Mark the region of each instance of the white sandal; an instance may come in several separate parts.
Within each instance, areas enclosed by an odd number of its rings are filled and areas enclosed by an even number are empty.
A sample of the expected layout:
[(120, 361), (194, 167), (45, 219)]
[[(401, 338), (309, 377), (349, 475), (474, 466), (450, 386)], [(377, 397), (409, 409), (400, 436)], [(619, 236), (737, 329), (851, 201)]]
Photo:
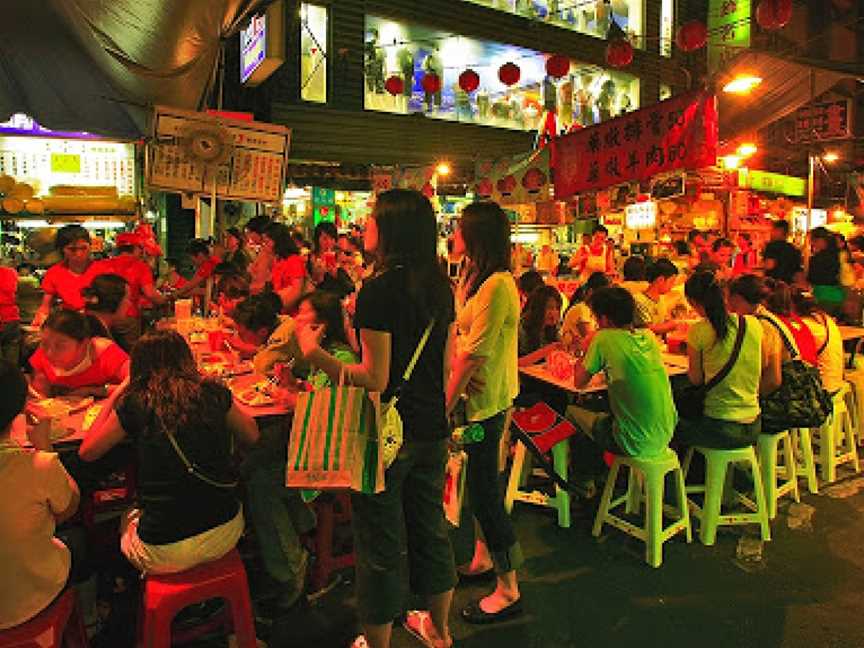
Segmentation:
[(357, 636), (349, 648), (369, 648), (365, 635), (362, 634)]

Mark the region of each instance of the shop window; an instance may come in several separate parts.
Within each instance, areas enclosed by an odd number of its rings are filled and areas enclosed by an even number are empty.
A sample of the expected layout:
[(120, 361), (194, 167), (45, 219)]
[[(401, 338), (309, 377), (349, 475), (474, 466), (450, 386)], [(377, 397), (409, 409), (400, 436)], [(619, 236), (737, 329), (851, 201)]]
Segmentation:
[[(639, 104), (639, 80), (632, 75), (572, 61), (568, 72), (559, 80), (545, 75), (546, 55), (538, 51), (465, 37), (418, 26), (367, 16), (364, 59), (366, 109), (405, 114), (422, 113), (428, 117), (519, 130), (553, 130), (560, 133), (577, 126), (586, 127), (636, 109)], [(499, 78), (499, 67), (508, 62), (516, 63), (520, 73), (518, 82), (508, 87)], [(479, 80), (477, 88), (467, 93), (459, 84), (460, 74), (469, 69), (477, 73)], [(437, 82), (423, 84), (424, 77), (435, 74)]]
[(300, 41), (300, 98), (305, 101), (323, 103), (327, 101), (327, 51), (328, 13), (326, 8), (313, 4), (301, 3), (300, 8), (300, 26), (301, 30)]
[(660, 44), (660, 52), (662, 56), (671, 57), (672, 53), (674, 38), (674, 20), (675, 0), (662, 0), (661, 9)]
[(633, 42), (642, 44), (644, 0), (466, 0), (466, 1), (540, 21), (600, 38), (605, 38), (613, 20), (628, 34), (633, 37)]

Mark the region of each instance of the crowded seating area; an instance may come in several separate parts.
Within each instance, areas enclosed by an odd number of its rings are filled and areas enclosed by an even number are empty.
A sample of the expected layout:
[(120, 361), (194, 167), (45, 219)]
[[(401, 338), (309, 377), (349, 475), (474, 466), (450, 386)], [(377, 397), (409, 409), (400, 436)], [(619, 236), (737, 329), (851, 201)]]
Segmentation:
[[(402, 629), (428, 648), (454, 647), (450, 617), (481, 627), (520, 617), (533, 604), (519, 580), (526, 557), (510, 514), (529, 505), (537, 523), (595, 535), (624, 533), (636, 539), (649, 567), (662, 570), (666, 543), (696, 541), (711, 547), (724, 527), (741, 526), (768, 543), (779, 509), (860, 470), (858, 450), (864, 439), (864, 378), (856, 348), (864, 335), (841, 275), (864, 276), (864, 259), (825, 227), (810, 231), (804, 250), (790, 242), (788, 223), (778, 220), (763, 251), (713, 232), (690, 232), (676, 257), (619, 256), (601, 225), (570, 260), (517, 258), (508, 215), (494, 202), (474, 202), (463, 208), (445, 245), (430, 201), (417, 191), (394, 189), (380, 193), (363, 230), (342, 231), (326, 220), (307, 233), (258, 215), (214, 240), (194, 239), (187, 244), (192, 274), (172, 259), (158, 278), (142, 258), (145, 240), (135, 232), (119, 234), (113, 257), (94, 259), (88, 230), (75, 224), (59, 228), (54, 245), (62, 258), (41, 279), (42, 299), (31, 321), (22, 317), (15, 288), (0, 270), (0, 486), (18, 495), (0, 500), (0, 646), (38, 645), (163, 646), (227, 635), (241, 648), (265, 645), (267, 624), (287, 613), (303, 620), (311, 605), (344, 580), (354, 582), (356, 609), (354, 648), (387, 648)], [(457, 609), (453, 604), (455, 588), (485, 578), (484, 595)], [(575, 505), (591, 509), (589, 526), (570, 515)], [(620, 560), (643, 566), (622, 550)], [(36, 639), (50, 630), (53, 644)]]

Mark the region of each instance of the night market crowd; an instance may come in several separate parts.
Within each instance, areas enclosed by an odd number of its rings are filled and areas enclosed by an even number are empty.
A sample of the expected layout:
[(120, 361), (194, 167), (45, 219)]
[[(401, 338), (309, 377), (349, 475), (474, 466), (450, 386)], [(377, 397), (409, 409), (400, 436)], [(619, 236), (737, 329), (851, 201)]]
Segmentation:
[[(524, 558), (500, 490), (513, 409), (546, 402), (581, 432), (571, 440), (585, 485), (604, 478), (603, 453), (651, 458), (671, 447), (740, 448), (780, 430), (763, 422), (760, 405), (782, 386), (784, 364), (797, 357), (816, 368), (829, 395), (846, 389), (844, 348), (837, 322), (861, 307), (850, 303), (863, 273), (864, 240), (845, 241), (822, 227), (810, 232), (808, 251), (789, 243), (788, 223), (777, 220), (765, 250), (754, 250), (746, 234), (734, 241), (694, 230), (669, 256), (621, 258), (601, 225), (568, 260), (546, 247), (535, 258), (511, 241), (509, 216), (495, 203), (480, 202), (464, 207), (444, 256), (439, 254), (439, 227), (431, 203), (418, 192), (396, 189), (380, 194), (364, 228), (341, 234), (333, 223), (321, 222), (308, 242), (300, 232), (258, 215), (215, 242), (195, 239), (187, 246), (193, 273), (172, 259), (158, 280), (144, 258), (141, 236), (127, 231), (117, 236), (115, 256), (95, 260), (87, 230), (74, 224), (59, 228), (55, 244), (63, 258), (41, 278), (44, 297), (25, 336), (16, 299), (18, 272), (0, 267), (0, 393), (0, 545), (0, 632), (32, 619), (62, 593), (110, 563), (100, 553), (117, 551), (91, 542), (86, 517), (77, 512), (105, 479), (129, 465), (135, 491), (134, 504), (122, 512), (118, 550), (142, 574), (173, 574), (222, 557), (247, 538), (269, 581), (267, 603), (275, 613), (308, 605), (311, 553), (304, 539), (315, 527), (315, 493), (285, 488), (287, 416), (252, 418), (236, 401), (224, 381), (202, 376), (197, 355), (176, 328), (159, 325), (174, 301), (192, 299), (193, 314), (218, 318), (230, 350), (274, 382), (278, 400), (290, 410), (302, 392), (345, 383), (383, 394), (382, 402), (398, 391), (404, 438), (379, 494), (350, 494), (358, 612), (362, 632), (353, 645), (387, 648), (397, 618), (427, 647), (453, 646), (448, 623), (454, 589), (462, 580), (489, 576), (491, 591), (458, 612), (467, 623), (486, 624), (512, 618), (524, 611), (518, 576)], [(453, 413), (483, 427), (482, 440), (467, 445), (467, 507), (458, 530), (445, 522), (442, 497)], [(50, 401), (62, 396), (98, 399), (101, 409), (75, 452), (54, 452)], [(688, 383), (702, 386), (723, 370), (725, 378), (705, 395), (703, 412), (693, 418), (678, 410), (662, 354), (676, 346), (686, 357)], [(572, 360), (568, 379), (577, 390), (604, 375), (608, 389), (603, 397), (572, 405), (566, 392), (519, 372), (561, 354)], [(426, 600), (424, 609), (405, 611), (405, 575), (412, 592)], [(555, 280), (558, 273), (576, 275), (579, 288), (565, 295)], [(455, 533), (469, 535), (468, 551), (453, 550)], [(419, 346), (419, 360), (406, 385), (401, 378)]]

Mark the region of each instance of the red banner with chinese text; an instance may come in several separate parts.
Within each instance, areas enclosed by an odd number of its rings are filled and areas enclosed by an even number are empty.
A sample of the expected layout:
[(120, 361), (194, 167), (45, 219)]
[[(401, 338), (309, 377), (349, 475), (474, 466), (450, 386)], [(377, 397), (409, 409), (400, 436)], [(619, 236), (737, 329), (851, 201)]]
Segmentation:
[(697, 169), (714, 165), (716, 161), (718, 138), (718, 125), (715, 95), (705, 92), (698, 92), (679, 96), (591, 127), (568, 134), (553, 141), (552, 148), (556, 200), (562, 200), (581, 192), (598, 190), (627, 182), (643, 180), (656, 175), (684, 168)]

